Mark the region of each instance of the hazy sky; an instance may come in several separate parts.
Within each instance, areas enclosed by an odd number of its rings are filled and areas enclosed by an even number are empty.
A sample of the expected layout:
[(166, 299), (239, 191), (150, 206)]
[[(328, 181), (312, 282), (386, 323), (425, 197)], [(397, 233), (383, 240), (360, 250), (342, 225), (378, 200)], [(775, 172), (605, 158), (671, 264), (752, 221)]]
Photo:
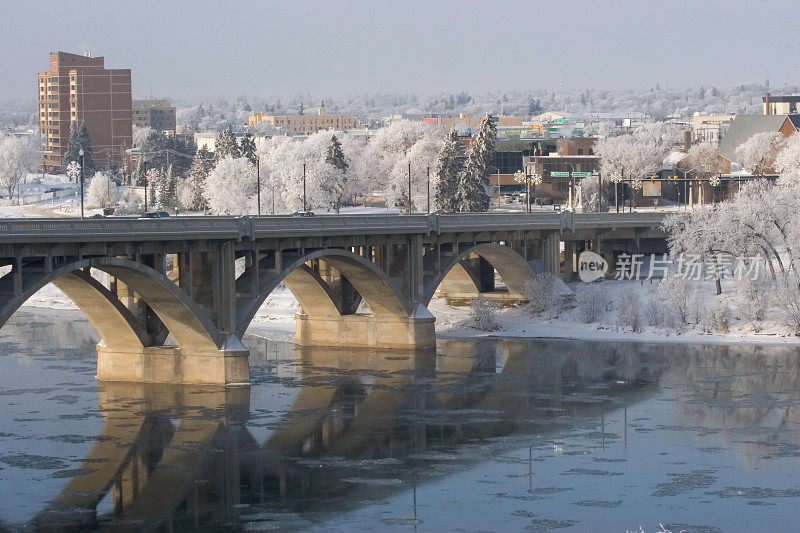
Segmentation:
[(105, 57), (107, 68), (132, 68), (134, 97), (295, 94), (299, 91), (331, 96), (369, 92), (396, 93), (427, 93), (518, 89), (617, 88), (674, 87), (762, 82), (769, 77), (772, 86), (800, 83), (800, 6), (796, 0), (776, 1), (729, 0), (544, 1), (369, 1), (285, 2), (218, 0), (102, 1), (0, 0), (3, 15), (0, 98), (34, 98), (36, 73), (49, 68), (49, 51), (83, 52), (84, 48)]

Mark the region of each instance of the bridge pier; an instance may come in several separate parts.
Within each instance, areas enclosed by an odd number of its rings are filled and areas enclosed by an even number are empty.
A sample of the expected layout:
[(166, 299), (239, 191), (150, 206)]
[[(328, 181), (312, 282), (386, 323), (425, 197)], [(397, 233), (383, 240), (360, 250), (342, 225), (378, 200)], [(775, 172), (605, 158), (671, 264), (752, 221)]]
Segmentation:
[(240, 344), (215, 351), (185, 354), (176, 346), (152, 346), (139, 349), (116, 349), (101, 343), (97, 345), (97, 379), (106, 381), (218, 385), (249, 384), (249, 351)]
[(296, 315), (296, 328), (295, 343), (302, 346), (398, 349), (435, 349), (435, 317), (430, 316), (414, 317), (390, 316), (379, 316), (359, 314), (322, 316)]

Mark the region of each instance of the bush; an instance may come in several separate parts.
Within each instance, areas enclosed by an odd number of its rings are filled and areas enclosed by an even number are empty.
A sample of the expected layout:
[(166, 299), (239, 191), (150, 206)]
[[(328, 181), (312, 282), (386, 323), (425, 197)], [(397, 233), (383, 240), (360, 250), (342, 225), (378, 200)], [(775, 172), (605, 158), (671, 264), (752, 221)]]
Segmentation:
[(577, 293), (576, 300), (578, 317), (582, 322), (587, 324), (599, 321), (604, 314), (608, 312), (611, 305), (610, 297), (597, 285), (593, 284), (581, 288)]
[(781, 311), (784, 324), (792, 330), (795, 335), (800, 335), (800, 288), (795, 280), (788, 277), (779, 277), (775, 284), (773, 293), (777, 306)]
[(494, 331), (500, 329), (496, 319), (497, 309), (495, 305), (482, 297), (471, 300), (470, 315), (474, 322), (474, 327), (479, 330), (484, 331)]
[(548, 273), (540, 273), (532, 280), (525, 283), (523, 287), (523, 294), (528, 301), (526, 308), (528, 312), (534, 315), (538, 315), (554, 307), (558, 300), (559, 294), (558, 278), (552, 274)]
[(628, 288), (623, 290), (617, 295), (616, 304), (617, 313), (616, 316), (616, 323), (618, 328), (628, 329), (632, 332), (637, 332), (641, 331), (640, 309), (640, 299), (638, 295), (634, 290)]
[(736, 306), (739, 312), (749, 321), (756, 332), (760, 331), (761, 327), (761, 323), (766, 317), (766, 313), (769, 308), (771, 299), (771, 293), (774, 288), (769, 279), (765, 278), (758, 278), (754, 280), (746, 278), (741, 281), (737, 294), (737, 301)]
[(726, 333), (730, 331), (729, 330), (731, 315), (730, 309), (727, 304), (721, 304), (708, 306), (706, 309), (706, 314), (704, 324), (704, 329), (707, 331)]
[(676, 276), (670, 276), (663, 279), (658, 286), (658, 292), (661, 297), (674, 312), (678, 321), (682, 324), (686, 324), (690, 321), (691, 309), (691, 300), (692, 290), (689, 281), (683, 278)]

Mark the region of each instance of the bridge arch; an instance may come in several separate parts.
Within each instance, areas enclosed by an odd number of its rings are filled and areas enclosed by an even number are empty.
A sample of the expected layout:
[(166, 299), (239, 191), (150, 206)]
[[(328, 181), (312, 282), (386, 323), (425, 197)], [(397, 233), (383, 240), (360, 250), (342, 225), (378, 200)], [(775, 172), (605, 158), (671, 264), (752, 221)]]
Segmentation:
[(525, 282), (535, 279), (536, 273), (524, 258), (510, 247), (493, 243), (484, 243), (467, 248), (451, 258), (447, 264), (442, 266), (441, 272), (425, 281), (424, 288), (423, 304), (427, 306), (430, 302), (438, 288), (451, 271), (462, 278), (471, 280), (477, 292), (478, 288), (477, 281), (472, 273), (463, 266), (462, 260), (471, 254), (475, 254), (487, 261), (498, 273), (505, 283), (510, 294), (523, 298)]
[(367, 259), (348, 250), (340, 249), (324, 249), (307, 254), (285, 265), (279, 273), (260, 279), (258, 293), (254, 298), (242, 301), (237, 304), (237, 332), (242, 335), (263, 303), (280, 282), (284, 282), (299, 302), (305, 313), (312, 316), (327, 316), (343, 314), (328, 284), (306, 263), (318, 259), (334, 267), (346, 277), (366, 302), (376, 317), (409, 317), (412, 313), (411, 304), (401, 291), (395, 288), (387, 274)]
[[(158, 316), (173, 335), (181, 350), (190, 353), (219, 349), (223, 340), (220, 332), (206, 312), (200, 308), (176, 285), (163, 274), (136, 261), (114, 257), (100, 257), (70, 262), (48, 273), (29, 274), (23, 279), (22, 290), (4, 301), (0, 300), (0, 327), (4, 324), (20, 306), (43, 287), (51, 282), (64, 292), (88, 318), (102, 338), (102, 344), (117, 351), (134, 353), (154, 344), (154, 340), (147, 332), (143, 324), (122, 304), (117, 297), (89, 274), (89, 268), (95, 268), (113, 276), (133, 289)], [(12, 271), (5, 276), (13, 276)]]

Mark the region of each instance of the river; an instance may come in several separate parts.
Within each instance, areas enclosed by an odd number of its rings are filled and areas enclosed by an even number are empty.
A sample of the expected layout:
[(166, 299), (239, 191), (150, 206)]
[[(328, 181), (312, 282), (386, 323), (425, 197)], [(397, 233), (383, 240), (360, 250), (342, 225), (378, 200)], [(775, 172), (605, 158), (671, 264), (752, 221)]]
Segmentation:
[(328, 531), (376, 530), (399, 531), (661, 531), (759, 531), (796, 529), (800, 487), (800, 351), (787, 347), (705, 346), (520, 339), (440, 340), (436, 354), (309, 349), (249, 336), (252, 386), (227, 388), (98, 382), (95, 378), (95, 332), (80, 315), (18, 312), (0, 332), (0, 530), (90, 528), (244, 530), (276, 529)]

